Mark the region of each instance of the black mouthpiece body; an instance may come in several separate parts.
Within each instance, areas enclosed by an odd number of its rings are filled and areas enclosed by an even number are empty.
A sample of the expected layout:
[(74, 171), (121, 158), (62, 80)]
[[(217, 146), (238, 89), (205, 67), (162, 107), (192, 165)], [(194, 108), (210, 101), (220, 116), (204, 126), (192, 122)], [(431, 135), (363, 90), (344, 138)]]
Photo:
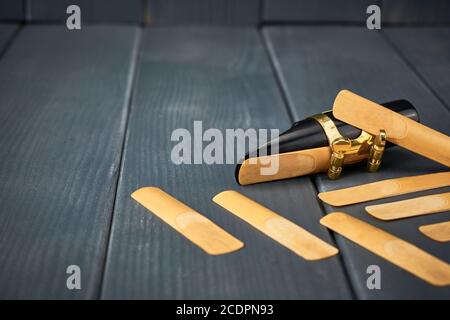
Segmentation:
[[(290, 128), (278, 137), (278, 141), (274, 140), (270, 141), (262, 150), (261, 146), (256, 152), (247, 153), (245, 159), (249, 159), (249, 154), (253, 156), (268, 155), (275, 154), (271, 151), (273, 143), (278, 143), (278, 154), (296, 151), (330, 146), (327, 137), (321, 125), (314, 118), (306, 118), (293, 124)], [(420, 122), (418, 113), (412, 104), (405, 100), (397, 100), (381, 104), (382, 105), (415, 121)], [(355, 139), (361, 134), (361, 130), (353, 126), (334, 118), (331, 110), (324, 113), (332, 120), (342, 136), (351, 139)], [(240, 163), (236, 168), (235, 175), (238, 182), (239, 171), (241, 166)], [(391, 147), (392, 143), (387, 143), (386, 148)]]

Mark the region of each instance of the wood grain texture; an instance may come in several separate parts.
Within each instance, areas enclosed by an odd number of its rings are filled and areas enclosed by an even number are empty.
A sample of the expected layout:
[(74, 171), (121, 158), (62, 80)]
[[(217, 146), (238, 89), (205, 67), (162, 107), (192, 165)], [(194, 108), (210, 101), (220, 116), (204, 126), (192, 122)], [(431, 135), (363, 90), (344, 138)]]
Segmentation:
[[(302, 176), (319, 172), (327, 171), (329, 166), (331, 153), (329, 147), (322, 147), (308, 150), (303, 150), (273, 155), (261, 156), (257, 158), (247, 159), (241, 164), (238, 177), (240, 184), (244, 185)], [(266, 175), (262, 174), (264, 169), (268, 167), (268, 164), (275, 164), (279, 167), (275, 174)]]
[(399, 267), (435, 286), (450, 286), (450, 265), (415, 246), (397, 237), (343, 212), (334, 212), (327, 215), (320, 220), (321, 223), (329, 228), (377, 255), (378, 255)]
[(226, 254), (237, 250), (243, 247), (243, 243), (231, 235), (198, 212), (176, 199), (159, 188), (153, 187), (143, 187), (133, 192), (130, 196), (188, 239), (197, 245), (207, 253), (213, 255)]
[(398, 201), (369, 206), (366, 207), (366, 212), (375, 217), (382, 220), (393, 220), (412, 217), (429, 214), (447, 211), (450, 211), (450, 193), (443, 193), (439, 194), (435, 194)]
[(341, 90), (337, 96), (333, 105), (333, 115), (338, 119), (354, 126), (374, 135), (378, 134), (382, 129), (386, 131), (386, 139), (391, 142), (400, 146), (444, 165), (450, 168), (450, 137), (440, 132), (397, 113), (381, 105), (347, 90)]
[[(115, 191), (128, 98), (133, 52), (136, 47), (137, 33), (135, 28), (121, 27), (91, 27), (79, 32), (69, 32), (58, 26), (30, 26), (23, 29), (0, 62), (0, 178), (2, 187), (0, 194), (0, 259), (2, 263), (0, 270), (0, 298), (97, 298), (103, 266)], [(73, 264), (79, 265), (82, 273), (82, 290), (68, 290), (66, 286), (66, 268)]]
[(1, 0), (0, 3), (0, 21), (17, 21), (17, 22), (26, 20), (25, 19), (25, 1), (27, 0)]
[[(102, 298), (166, 298), (209, 299), (232, 298), (349, 298), (350, 294), (338, 256), (312, 263), (301, 259), (209, 200), (223, 189), (240, 190), (253, 199), (271, 204), (271, 208), (330, 243), (331, 239), (326, 229), (318, 223), (321, 213), (311, 181), (307, 178), (243, 187), (236, 185), (233, 165), (176, 165), (171, 162), (171, 151), (175, 143), (170, 141), (171, 133), (178, 128), (193, 129), (193, 120), (203, 120), (203, 128), (287, 128), (290, 124), (269, 63), (258, 34), (254, 29), (236, 28), (150, 28), (145, 30), (137, 80), (129, 121), (123, 167), (121, 171), (109, 250), (102, 294)], [(206, 255), (130, 198), (131, 192), (145, 185), (158, 186), (194, 208), (244, 242), (246, 247), (234, 253), (216, 257)]]
[(341, 206), (370, 201), (405, 194), (426, 190), (428, 190), (450, 186), (450, 172), (439, 172), (430, 174), (404, 177), (391, 179), (382, 180), (375, 182), (319, 193), (318, 196), (321, 200), (333, 206)]
[[(434, 93), (438, 95), (449, 110), (450, 108), (450, 80), (449, 74), (450, 72), (450, 27), (444, 28), (390, 28), (383, 31), (388, 37), (393, 44), (407, 60), (432, 89)], [(446, 11), (450, 15), (450, 9)], [(450, 2), (446, 1), (449, 6)]]
[[(424, 85), (407, 64), (379, 33), (356, 27), (289, 27), (279, 28), (274, 27), (263, 30), (269, 49), (275, 60), (279, 76), (294, 117), (298, 120), (315, 113), (330, 109), (336, 95), (341, 89), (346, 88), (375, 101), (383, 102), (403, 98), (409, 100), (417, 109), (422, 123), (446, 134), (450, 134), (450, 113)], [(368, 299), (413, 298), (450, 298), (450, 290), (446, 288), (435, 288), (414, 277), (337, 235), (338, 245), (358, 297)], [(376, 181), (384, 179), (446, 171), (446, 167), (401, 148), (395, 147), (384, 152), (380, 172), (368, 174), (363, 164), (345, 168), (339, 180), (331, 181), (323, 174), (316, 175), (316, 183), (320, 192), (332, 190)], [(437, 219), (450, 220), (450, 213), (420, 217), (386, 223), (369, 216), (364, 211), (365, 204), (356, 204), (342, 209), (352, 215), (400, 237), (426, 250), (432, 254), (446, 261), (450, 261), (450, 247), (448, 243), (442, 244), (423, 237), (417, 230), (420, 225), (438, 222)], [(366, 285), (367, 278), (366, 269), (371, 264), (379, 264), (383, 275), (383, 290), (369, 290)], [(439, 192), (449, 192), (449, 187), (427, 191), (422, 191), (414, 196), (419, 196)], [(412, 195), (394, 197), (393, 201), (406, 199)], [(326, 212), (335, 211), (332, 207), (325, 205)], [(374, 205), (383, 201), (375, 200)]]
[(79, 6), (81, 11), (81, 16), (82, 28), (84, 23), (125, 23), (136, 24), (144, 22), (144, 0), (138, 0), (75, 0), (27, 0), (29, 8), (29, 15), (28, 19), (32, 21), (51, 22), (59, 21), (64, 23), (68, 16), (66, 10), (68, 6), (74, 4)]
[(420, 226), (419, 228), (420, 232), (421, 232), (428, 237), (436, 241), (442, 242), (446, 242), (450, 241), (450, 221), (445, 221), (447, 222), (442, 222), (434, 224)]
[(163, 26), (200, 25), (256, 26), (259, 21), (259, 12), (260, 0), (228, 0), (222, 1), (200, 0), (147, 0), (148, 19), (151, 25)]
[[(299, 120), (325, 110), (330, 110), (338, 92), (344, 88), (357, 93), (371, 100), (383, 102), (404, 98), (411, 102), (418, 110), (421, 122), (447, 134), (450, 130), (446, 118), (450, 113), (443, 105), (426, 90), (408, 66), (382, 37), (378, 32), (373, 32), (363, 27), (334, 27), (318, 26), (306, 27), (270, 27), (264, 29), (264, 34), (267, 40), (272, 56), (276, 57), (278, 71), (295, 119)], [(443, 117), (436, 117), (435, 113), (441, 114)], [(333, 55), (328, 51), (333, 47)], [(305, 76), (314, 72), (314, 76)]]
[(297, 225), (273, 211), (238, 192), (231, 190), (226, 190), (214, 196), (213, 201), (222, 207), (245, 221), (255, 228), (260, 231), (306, 260), (321, 260), (338, 254), (338, 249), (325, 242), (300, 226)]
[(375, 4), (379, 4), (380, 1), (374, 0), (342, 0), (338, 1), (328, 0), (317, 0), (313, 1), (303, 0), (261, 0), (263, 3), (263, 21), (286, 21), (293, 22), (298, 21), (302, 22), (306, 21), (319, 22), (365, 22), (368, 16), (365, 11), (369, 5)]
[(382, 21), (390, 23), (406, 23), (427, 24), (429, 25), (446, 23), (450, 22), (450, 2), (446, 0), (434, 0), (430, 1), (418, 0), (382, 0)]
[[(240, 167), (238, 175), (238, 180), (241, 185), (245, 185), (303, 176), (323, 172), (327, 172), (330, 164), (331, 150), (329, 147), (321, 147), (311, 149), (288, 152), (272, 155), (256, 157), (243, 161)], [(350, 164), (355, 162), (355, 160), (363, 160), (369, 156), (366, 154), (354, 154), (344, 158), (344, 164)], [(271, 171), (263, 173), (271, 165), (279, 167), (275, 173)]]

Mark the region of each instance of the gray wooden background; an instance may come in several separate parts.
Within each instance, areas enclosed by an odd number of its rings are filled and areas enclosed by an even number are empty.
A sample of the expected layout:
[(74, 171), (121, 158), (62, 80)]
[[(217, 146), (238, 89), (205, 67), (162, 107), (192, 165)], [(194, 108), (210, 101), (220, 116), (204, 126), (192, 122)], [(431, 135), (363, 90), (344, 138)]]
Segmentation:
[[(234, 165), (174, 165), (170, 160), (170, 132), (181, 127), (192, 129), (194, 120), (202, 120), (205, 128), (278, 128), (284, 131), (294, 121), (329, 108), (337, 92), (344, 87), (380, 102), (404, 97), (417, 106), (422, 122), (450, 135), (450, 1), (440, 0), (309, 1), (301, 0), (63, 0), (0, 0), (0, 298), (115, 299), (126, 298), (235, 299), (239, 298), (322, 299), (450, 298), (450, 288), (435, 288), (319, 225), (319, 218), (334, 209), (317, 201), (317, 192), (393, 177), (441, 171), (446, 168), (397, 147), (387, 152), (381, 173), (367, 175), (362, 167), (346, 168), (342, 179), (330, 182), (323, 174), (239, 188), (234, 179)], [(239, 190), (340, 248), (340, 255), (314, 263), (303, 260), (210, 201), (214, 194), (226, 189)], [(130, 198), (131, 191), (146, 185), (157, 185), (192, 206), (245, 242), (246, 248), (226, 256), (208, 256)], [(353, 205), (341, 209), (415, 244), (450, 263), (450, 244), (433, 242), (416, 231), (419, 225), (450, 220), (450, 212), (385, 223), (364, 214), (363, 205)], [(65, 25), (67, 5), (79, 4), (82, 12), (82, 31), (68, 31)], [(366, 7), (377, 3), (382, 9), (382, 31), (365, 29)], [(82, 271), (82, 290), (66, 289), (67, 265), (78, 264)], [(382, 269), (382, 290), (368, 290), (366, 268), (374, 263)], [(445, 188), (415, 194), (418, 195), (450, 190)]]

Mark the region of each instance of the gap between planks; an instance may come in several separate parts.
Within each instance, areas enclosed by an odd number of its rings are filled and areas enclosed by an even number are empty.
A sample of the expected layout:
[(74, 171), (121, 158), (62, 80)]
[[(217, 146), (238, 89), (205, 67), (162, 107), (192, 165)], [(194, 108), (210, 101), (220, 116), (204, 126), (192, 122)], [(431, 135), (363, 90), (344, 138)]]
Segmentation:
[(109, 255), (110, 245), (114, 219), (114, 215), (116, 207), (119, 182), (120, 180), (123, 168), (123, 159), (127, 140), (128, 126), (133, 100), (136, 80), (138, 74), (137, 69), (142, 46), (142, 41), (143, 27), (137, 28), (136, 37), (133, 49), (132, 58), (129, 75), (127, 81), (127, 88), (125, 102), (126, 104), (124, 121), (121, 124), (123, 133), (120, 151), (118, 155), (119, 159), (118, 168), (117, 166), (118, 173), (114, 182), (112, 191), (114, 194), (113, 205), (108, 228), (107, 240), (106, 247), (104, 251), (104, 256), (102, 260), (102, 270), (97, 296), (96, 294), (97, 299), (101, 299), (102, 295), (107, 262)]

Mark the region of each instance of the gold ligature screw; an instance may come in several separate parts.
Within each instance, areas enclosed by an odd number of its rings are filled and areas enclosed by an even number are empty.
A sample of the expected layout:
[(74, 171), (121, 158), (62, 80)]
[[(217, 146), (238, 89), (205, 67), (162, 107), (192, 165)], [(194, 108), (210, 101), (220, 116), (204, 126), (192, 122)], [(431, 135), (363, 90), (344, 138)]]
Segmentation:
[(381, 163), (381, 159), (383, 155), (385, 149), (386, 141), (386, 134), (385, 130), (381, 129), (379, 135), (377, 135), (372, 146), (371, 146), (367, 164), (367, 168), (369, 172), (374, 172), (378, 171), (379, 168)]
[(347, 150), (351, 148), (351, 140), (344, 138), (338, 138), (333, 141), (331, 146), (332, 152), (330, 160), (330, 163), (328, 171), (328, 177), (333, 180), (338, 179), (342, 171), (342, 167), (344, 163), (345, 153)]

